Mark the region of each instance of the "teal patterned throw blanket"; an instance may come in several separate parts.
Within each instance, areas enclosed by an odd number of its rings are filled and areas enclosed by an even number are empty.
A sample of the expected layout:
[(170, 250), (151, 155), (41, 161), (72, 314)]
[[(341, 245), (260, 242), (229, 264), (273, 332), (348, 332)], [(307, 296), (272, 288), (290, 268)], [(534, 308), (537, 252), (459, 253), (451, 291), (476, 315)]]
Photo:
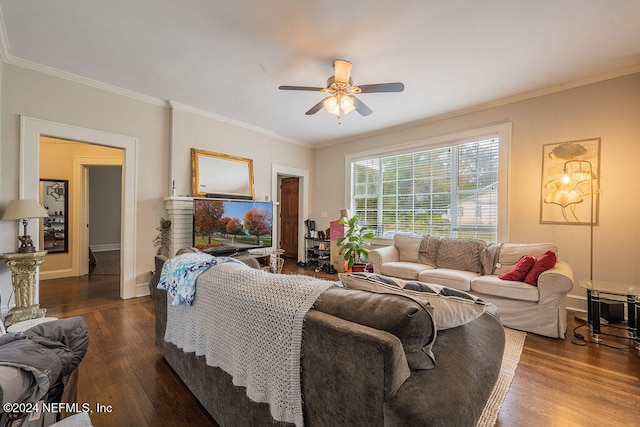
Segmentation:
[(194, 301), (196, 289), (196, 279), (198, 275), (206, 270), (211, 266), (219, 263), (230, 262), (242, 263), (241, 261), (228, 257), (217, 257), (201, 252), (192, 252), (175, 256), (167, 261), (163, 267), (157, 288), (165, 290), (173, 297), (172, 305), (175, 306), (182, 304), (191, 305)]

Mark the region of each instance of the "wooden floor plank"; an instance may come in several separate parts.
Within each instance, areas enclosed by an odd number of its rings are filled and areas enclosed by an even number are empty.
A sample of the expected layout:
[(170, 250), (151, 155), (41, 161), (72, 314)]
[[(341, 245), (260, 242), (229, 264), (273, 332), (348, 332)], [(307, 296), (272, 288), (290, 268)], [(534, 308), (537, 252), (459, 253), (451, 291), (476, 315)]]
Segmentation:
[[(40, 304), (48, 310), (46, 315), (58, 317), (83, 316), (89, 327), (90, 341), (89, 350), (79, 369), (78, 398), (81, 403), (87, 403), (93, 408), (97, 403), (113, 406), (113, 413), (90, 414), (94, 426), (213, 426), (217, 425), (164, 360), (154, 345), (154, 306), (150, 297), (123, 300), (119, 298), (119, 276), (112, 274), (117, 269), (118, 255), (102, 260), (97, 252), (98, 265), (94, 271), (101, 272), (78, 278), (54, 279), (40, 282)], [(624, 349), (618, 350), (591, 343), (585, 346), (572, 345), (573, 328), (580, 326), (571, 312), (568, 317), (568, 337), (564, 341), (528, 334), (516, 373), (497, 420), (496, 426), (640, 426), (640, 354), (628, 346), (628, 341), (606, 340)], [(335, 280), (337, 276), (302, 268), (287, 258), (283, 272), (290, 274), (303, 274)], [(588, 331), (582, 328), (578, 331), (588, 339)]]

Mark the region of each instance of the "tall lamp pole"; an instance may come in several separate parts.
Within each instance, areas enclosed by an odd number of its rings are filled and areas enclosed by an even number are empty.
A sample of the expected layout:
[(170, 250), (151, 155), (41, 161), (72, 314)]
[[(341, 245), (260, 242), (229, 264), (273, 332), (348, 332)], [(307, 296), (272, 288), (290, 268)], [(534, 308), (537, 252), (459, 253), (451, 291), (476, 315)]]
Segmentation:
[[(562, 180), (564, 184), (568, 184), (573, 181), (578, 181), (576, 187), (588, 179), (589, 183), (590, 207), (590, 220), (589, 224), (590, 230), (590, 258), (589, 281), (593, 282), (594, 238), (594, 201), (593, 168), (591, 162), (584, 160), (569, 160), (564, 163), (563, 170), (563, 176)], [(599, 299), (596, 295), (592, 295), (591, 291), (587, 289), (588, 305), (599, 304)], [(591, 317), (592, 310), (589, 307), (587, 321), (590, 326), (593, 324)], [(578, 168), (570, 173), (567, 167), (571, 164), (577, 164)], [(583, 165), (587, 166), (586, 170), (583, 169)]]

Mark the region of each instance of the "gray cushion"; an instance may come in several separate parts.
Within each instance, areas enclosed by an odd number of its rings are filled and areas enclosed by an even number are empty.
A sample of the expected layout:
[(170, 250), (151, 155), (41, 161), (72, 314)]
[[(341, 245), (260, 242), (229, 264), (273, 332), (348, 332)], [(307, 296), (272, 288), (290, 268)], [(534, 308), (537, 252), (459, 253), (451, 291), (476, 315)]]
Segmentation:
[(342, 282), (347, 288), (368, 290), (403, 295), (433, 307), (433, 318), (438, 331), (460, 326), (474, 320), (485, 312), (488, 304), (476, 297), (463, 291), (443, 286), (421, 282), (404, 280), (372, 273), (353, 273), (339, 275)]
[(409, 367), (413, 369), (432, 369), (436, 364), (431, 350), (436, 338), (436, 331), (432, 316), (433, 308), (405, 296), (334, 287), (329, 289), (319, 296), (314, 306), (316, 310), (356, 323), (388, 332), (399, 338), (402, 343)]

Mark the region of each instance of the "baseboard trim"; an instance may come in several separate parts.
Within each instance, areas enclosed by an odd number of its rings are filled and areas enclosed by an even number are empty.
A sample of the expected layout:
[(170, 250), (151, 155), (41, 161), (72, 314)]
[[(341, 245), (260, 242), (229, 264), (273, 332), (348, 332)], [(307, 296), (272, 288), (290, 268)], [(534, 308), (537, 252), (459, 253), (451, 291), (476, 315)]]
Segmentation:
[(111, 243), (113, 244), (92, 245), (90, 245), (90, 249), (95, 253), (96, 252), (101, 252), (119, 250), (121, 249), (121, 244), (119, 243)]
[(139, 297), (148, 296), (150, 295), (149, 282), (145, 283), (136, 285), (136, 288), (135, 297)]
[(70, 277), (74, 276), (72, 269), (60, 269), (62, 270), (42, 271), (39, 272), (39, 280), (43, 280), (63, 278)]
[(572, 295), (570, 293), (567, 297), (567, 303), (566, 307), (571, 310), (581, 312), (587, 312), (587, 300), (586, 296), (576, 295)]

